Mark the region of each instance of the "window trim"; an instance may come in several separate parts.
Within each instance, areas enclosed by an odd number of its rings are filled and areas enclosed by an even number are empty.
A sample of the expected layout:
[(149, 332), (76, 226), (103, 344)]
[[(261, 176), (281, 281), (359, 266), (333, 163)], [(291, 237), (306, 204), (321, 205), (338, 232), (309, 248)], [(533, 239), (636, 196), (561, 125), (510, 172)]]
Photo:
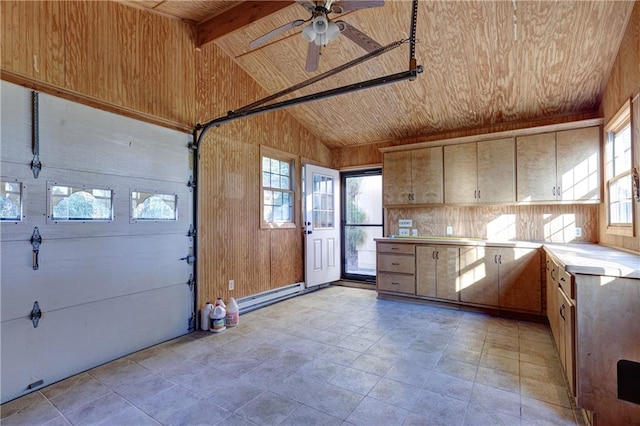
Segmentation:
[(0, 223), (12, 223), (16, 224), (21, 223), (26, 221), (25, 202), (26, 186), (24, 182), (18, 179), (15, 179), (4, 176), (0, 177), (1, 184), (8, 183), (20, 184), (20, 205), (18, 206), (19, 210), (19, 219), (13, 218), (0, 219)]
[[(85, 184), (70, 184), (66, 182), (51, 181), (47, 181), (47, 209), (46, 222), (49, 224), (56, 224), (79, 223), (85, 224), (88, 223), (112, 223), (116, 220), (115, 207), (115, 192), (113, 188), (108, 186)], [(90, 219), (86, 218), (78, 219), (61, 219), (53, 217), (53, 210), (54, 206), (52, 198), (52, 186), (62, 186), (74, 189), (86, 189), (110, 191), (111, 195), (110, 200), (111, 200), (110, 215), (110, 219)]]
[[(606, 234), (633, 237), (635, 236), (634, 223), (635, 211), (636, 207), (632, 197), (631, 209), (632, 207), (631, 216), (632, 218), (631, 223), (626, 224), (620, 223), (611, 223), (611, 206), (610, 187), (613, 182), (621, 179), (631, 174), (634, 163), (634, 123), (632, 119), (632, 103), (629, 97), (608, 123), (604, 127), (604, 134), (603, 141), (605, 145), (603, 151), (603, 166), (605, 198)], [(607, 144), (611, 143), (613, 135), (626, 127), (628, 125), (631, 127), (630, 132), (631, 141), (630, 142), (631, 168), (614, 176), (608, 176), (608, 170), (607, 163), (609, 159), (608, 154)]]
[[(129, 219), (130, 223), (176, 223), (179, 219), (179, 197), (177, 193), (169, 191), (155, 190), (149, 190), (137, 188), (130, 188), (129, 193)], [(150, 194), (150, 197), (156, 195), (173, 196), (175, 204), (174, 211), (174, 218), (169, 219), (151, 218), (134, 218), (133, 193), (139, 193)]]
[[(299, 203), (298, 204), (299, 187), (297, 178), (298, 174), (298, 159), (296, 155), (283, 151), (278, 150), (264, 145), (260, 145), (259, 165), (259, 198), (260, 202), (259, 211), (259, 217), (260, 229), (294, 229), (298, 227)], [(282, 161), (286, 161), (290, 163), (291, 174), (290, 174), (292, 209), (292, 221), (266, 221), (264, 218), (264, 189), (262, 176), (263, 174), (263, 157), (268, 157)]]

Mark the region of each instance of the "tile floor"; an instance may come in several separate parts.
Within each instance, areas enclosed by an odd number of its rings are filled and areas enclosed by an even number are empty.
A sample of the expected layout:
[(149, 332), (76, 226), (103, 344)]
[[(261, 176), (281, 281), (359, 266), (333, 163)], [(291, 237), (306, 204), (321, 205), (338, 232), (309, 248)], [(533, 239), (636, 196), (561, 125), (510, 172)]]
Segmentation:
[(240, 326), (218, 334), (197, 332), (154, 346), (75, 376), (1, 406), (1, 424), (48, 425), (89, 424), (120, 425), (195, 425), (199, 424), (262, 425), (582, 425), (580, 414), (572, 408), (548, 326), (425, 305), (377, 299), (374, 291), (341, 287), (330, 287), (240, 316)]

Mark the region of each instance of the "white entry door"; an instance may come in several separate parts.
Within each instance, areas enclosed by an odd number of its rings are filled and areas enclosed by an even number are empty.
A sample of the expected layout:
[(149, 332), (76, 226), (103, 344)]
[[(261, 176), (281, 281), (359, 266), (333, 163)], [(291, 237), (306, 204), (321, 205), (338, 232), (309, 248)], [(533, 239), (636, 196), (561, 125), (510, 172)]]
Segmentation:
[(305, 271), (305, 282), (307, 288), (334, 281), (339, 280), (341, 275), (340, 268), (341, 247), (340, 240), (340, 226), (339, 171), (312, 165), (305, 165), (305, 172)]

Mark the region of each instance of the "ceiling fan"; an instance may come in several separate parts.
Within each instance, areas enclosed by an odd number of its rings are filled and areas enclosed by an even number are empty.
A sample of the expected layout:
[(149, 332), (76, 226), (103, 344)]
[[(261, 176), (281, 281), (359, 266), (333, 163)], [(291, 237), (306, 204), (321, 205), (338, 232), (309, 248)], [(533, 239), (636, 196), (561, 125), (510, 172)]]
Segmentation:
[(250, 42), (249, 46), (253, 49), (259, 47), (275, 37), (304, 24), (309, 23), (301, 32), (303, 38), (309, 42), (305, 70), (313, 73), (318, 67), (321, 47), (334, 40), (341, 34), (349, 39), (368, 52), (371, 52), (382, 47), (380, 44), (353, 26), (342, 20), (333, 21), (329, 18), (329, 14), (334, 13), (338, 14), (361, 9), (379, 7), (384, 6), (384, 0), (324, 0), (320, 1), (296, 0), (296, 2), (306, 9), (312, 15), (308, 20), (300, 19), (296, 20), (274, 29)]

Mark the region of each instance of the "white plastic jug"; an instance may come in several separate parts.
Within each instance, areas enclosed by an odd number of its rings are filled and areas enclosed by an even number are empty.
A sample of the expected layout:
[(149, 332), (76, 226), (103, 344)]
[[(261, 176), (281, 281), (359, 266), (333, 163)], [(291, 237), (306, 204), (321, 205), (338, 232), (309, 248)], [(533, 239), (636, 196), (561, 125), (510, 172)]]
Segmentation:
[(228, 305), (226, 311), (226, 327), (234, 327), (238, 325), (239, 321), (239, 308), (234, 298), (230, 297)]
[(210, 314), (210, 331), (216, 333), (222, 332), (222, 331), (226, 330), (225, 320), (226, 318), (226, 312), (225, 308), (218, 304), (216, 304)]
[(214, 307), (215, 306), (208, 301), (207, 301), (203, 308), (201, 310), (201, 316), (200, 320), (201, 324), (201, 328), (204, 332), (209, 330), (210, 322), (210, 314)]

